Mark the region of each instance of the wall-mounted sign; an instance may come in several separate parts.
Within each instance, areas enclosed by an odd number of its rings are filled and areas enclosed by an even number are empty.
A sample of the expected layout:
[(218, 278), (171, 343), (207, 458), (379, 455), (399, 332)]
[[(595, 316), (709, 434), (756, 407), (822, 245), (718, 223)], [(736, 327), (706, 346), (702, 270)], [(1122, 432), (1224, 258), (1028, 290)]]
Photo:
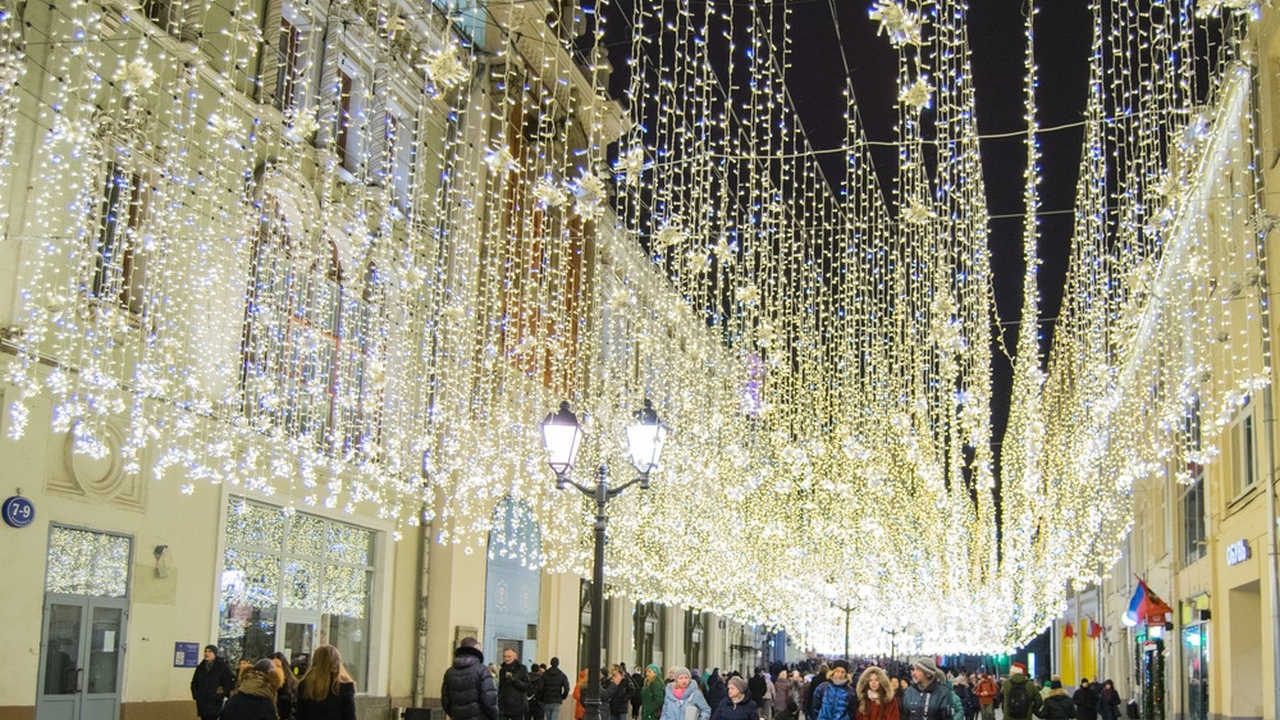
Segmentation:
[(201, 660), (201, 647), (199, 643), (195, 642), (175, 642), (174, 659), (174, 667), (189, 668), (194, 668), (198, 666)]
[(4, 522), (14, 528), (24, 528), (31, 524), (35, 517), (34, 507), (31, 501), (19, 495), (8, 497), (4, 502), (2, 509)]
[(1251, 558), (1251, 549), (1246, 539), (1241, 539), (1227, 546), (1226, 557), (1227, 566), (1233, 566), (1243, 562)]

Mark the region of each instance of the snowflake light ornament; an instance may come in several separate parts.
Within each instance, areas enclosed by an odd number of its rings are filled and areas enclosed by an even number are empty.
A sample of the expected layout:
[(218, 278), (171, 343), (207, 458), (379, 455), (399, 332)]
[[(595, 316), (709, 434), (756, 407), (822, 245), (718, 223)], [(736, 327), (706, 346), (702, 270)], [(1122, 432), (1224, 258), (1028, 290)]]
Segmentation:
[(157, 74), (152, 65), (142, 58), (136, 58), (126, 63), (121, 63), (116, 72), (115, 80), (124, 96), (131, 97), (150, 89), (157, 79)]
[(621, 155), (615, 166), (615, 170), (622, 176), (622, 181), (628, 185), (635, 185), (639, 183), (644, 167), (645, 156), (643, 148), (638, 146), (630, 149)]
[(438, 51), (427, 54), (420, 66), (427, 74), (429, 78), (439, 91), (449, 91), (461, 85), (469, 76), (469, 67), (459, 59), (455, 46), (450, 45)]
[(681, 243), (686, 239), (686, 235), (681, 226), (678, 218), (672, 218), (660, 229), (656, 237), (655, 242), (656, 247), (660, 249), (669, 248)]
[(552, 176), (546, 176), (537, 182), (533, 190), (533, 194), (541, 206), (545, 208), (552, 208), (561, 206), (568, 200), (569, 194)]
[(932, 95), (935, 89), (928, 81), (927, 76), (921, 75), (911, 84), (902, 88), (899, 97), (899, 101), (918, 112), (927, 107), (931, 107)]
[(485, 161), (493, 171), (498, 172), (505, 170), (510, 171), (515, 171), (519, 170), (519, 166), (514, 156), (505, 145), (501, 145), (493, 148), (485, 155)]
[(571, 185), (570, 190), (575, 197), (575, 209), (580, 216), (589, 219), (599, 217), (604, 211), (604, 206), (607, 195), (603, 181), (589, 170), (583, 170), (579, 178)]
[(288, 127), (283, 135), (286, 140), (293, 143), (303, 142), (312, 138), (318, 129), (317, 113), (315, 108), (297, 108), (290, 114)]
[(903, 211), (903, 220), (908, 223), (914, 225), (918, 225), (926, 223), (934, 218), (934, 213), (927, 203), (918, 198), (912, 198), (908, 205)]
[(869, 11), (869, 17), (880, 22), (878, 34), (886, 34), (893, 46), (898, 47), (905, 45), (920, 45), (922, 41), (921, 21), (919, 16), (907, 10), (900, 4), (891, 0), (878, 0)]
[(1196, 17), (1203, 19), (1220, 17), (1224, 11), (1242, 13), (1247, 13), (1251, 19), (1256, 21), (1261, 19), (1261, 0), (1199, 0), (1196, 6)]

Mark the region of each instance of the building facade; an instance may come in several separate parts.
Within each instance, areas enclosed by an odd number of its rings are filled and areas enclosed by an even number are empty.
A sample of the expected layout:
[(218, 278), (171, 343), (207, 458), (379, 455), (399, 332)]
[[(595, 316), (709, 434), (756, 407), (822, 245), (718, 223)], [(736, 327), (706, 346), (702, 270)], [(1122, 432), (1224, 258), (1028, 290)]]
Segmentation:
[[(10, 617), (0, 636), (17, 653), (0, 696), (0, 718), (174, 718), (194, 713), (188, 685), (204, 644), (215, 643), (232, 662), (279, 651), (300, 667), (318, 644), (334, 644), (356, 682), (360, 718), (386, 718), (397, 708), (438, 704), (441, 677), (460, 638), (475, 635), (491, 660), (509, 646), (526, 662), (558, 656), (566, 668), (579, 668), (590, 615), (580, 574), (545, 563), (544, 528), (530, 511), (530, 488), (553, 484), (540, 457), (513, 443), (502, 417), (528, 416), (522, 437), (555, 402), (618, 375), (641, 379), (640, 392), (661, 393), (660, 368), (638, 365), (619, 317), (608, 315), (610, 292), (651, 307), (677, 302), (625, 233), (616, 232), (587, 176), (623, 123), (619, 107), (598, 95), (608, 68), (571, 50), (586, 26), (576, 3), (527, 3), (244, 0), (228, 3), (95, 1), (47, 5), (5, 2), (0, 125), (4, 238), (0, 245), (1, 455), (13, 514), (3, 532)], [(761, 631), (695, 609), (637, 601), (612, 588), (606, 612), (605, 661), (746, 669), (760, 660)], [(672, 342), (669, 359), (716, 344), (698, 324), (655, 313), (652, 333)], [(578, 528), (577, 506), (565, 497), (564, 524)]]

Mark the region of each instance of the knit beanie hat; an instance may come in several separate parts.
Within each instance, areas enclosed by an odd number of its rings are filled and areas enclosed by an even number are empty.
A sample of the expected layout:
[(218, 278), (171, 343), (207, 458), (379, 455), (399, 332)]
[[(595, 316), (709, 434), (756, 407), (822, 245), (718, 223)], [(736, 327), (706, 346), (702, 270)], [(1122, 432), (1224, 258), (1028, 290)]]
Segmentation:
[(737, 688), (739, 692), (745, 696), (748, 692), (748, 683), (742, 678), (738, 676), (734, 676), (729, 679), (728, 684), (732, 687)]
[(661, 671), (660, 667), (656, 664), (650, 663), (652, 664), (647, 665), (647, 669), (653, 671), (654, 675), (660, 678), (662, 677)]
[(669, 671), (673, 677), (678, 678), (683, 675), (686, 676), (691, 676), (690, 670), (686, 667), (682, 666), (674, 666)]
[(837, 668), (844, 669), (847, 673), (850, 669), (850, 665), (846, 660), (840, 659), (841, 660), (836, 660), (830, 663), (830, 669), (833, 670)]
[(913, 667), (918, 668), (927, 674), (935, 678), (939, 676), (939, 671), (933, 658), (928, 656), (923, 656), (914, 662)]

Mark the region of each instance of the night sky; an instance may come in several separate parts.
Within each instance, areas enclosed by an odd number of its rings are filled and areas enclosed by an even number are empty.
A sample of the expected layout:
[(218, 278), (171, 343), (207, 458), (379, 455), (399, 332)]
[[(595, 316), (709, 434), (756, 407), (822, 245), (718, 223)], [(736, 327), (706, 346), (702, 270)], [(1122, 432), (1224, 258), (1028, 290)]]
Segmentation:
[[(978, 121), (990, 223), (990, 242), (997, 307), (1004, 326), (1006, 345), (1012, 349), (1021, 307), (1023, 176), (1026, 153), (1021, 136), (994, 138), (984, 136), (1023, 132), (1023, 97), (1025, 77), (1025, 8), (1022, 0), (971, 0), (969, 27)], [(790, 0), (793, 48), (787, 86), (811, 145), (820, 151), (844, 144), (843, 60), (838, 39), (842, 39), (857, 102), (868, 140), (893, 142), (898, 88), (896, 51), (885, 37), (877, 36), (878, 24), (867, 16), (873, 0)], [(1042, 0), (1034, 31), (1039, 69), (1038, 122), (1045, 129), (1081, 122), (1086, 101), (1092, 15), (1085, 0)], [(1082, 146), (1083, 126), (1041, 133), (1042, 154), (1040, 276), (1043, 348), (1047, 355), (1061, 301), (1069, 249), (1075, 188)], [(630, 24), (612, 16), (606, 24), (611, 35), (605, 38), (615, 70), (610, 81), (616, 98), (626, 86)], [(993, 364), (993, 441), (998, 443), (1004, 432), (1011, 382), (1010, 362), (997, 351)], [(884, 188), (891, 188), (896, 168), (896, 148), (880, 146), (871, 151)], [(841, 178), (843, 158), (839, 153), (820, 156), (827, 178)], [(630, 0), (616, 0), (608, 14), (629, 13)]]

